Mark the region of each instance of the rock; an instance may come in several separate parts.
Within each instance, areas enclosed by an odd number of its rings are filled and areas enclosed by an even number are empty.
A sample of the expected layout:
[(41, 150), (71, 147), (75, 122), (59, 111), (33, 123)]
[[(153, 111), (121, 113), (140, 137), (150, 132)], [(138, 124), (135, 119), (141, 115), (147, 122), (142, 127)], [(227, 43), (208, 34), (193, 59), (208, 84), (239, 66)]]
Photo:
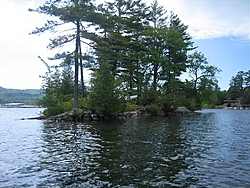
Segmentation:
[(73, 116), (81, 116), (83, 114), (83, 110), (79, 108), (75, 108), (74, 110), (73, 108)]
[[(47, 119), (48, 121), (57, 122), (79, 122), (95, 120), (96, 121), (100, 120), (104, 120), (114, 118), (110, 116), (102, 113), (94, 113), (88, 110), (84, 110), (79, 108), (76, 108), (71, 111), (67, 112), (48, 118)], [(117, 117), (115, 118), (121, 119), (129, 117), (135, 117), (140, 116), (151, 115), (153, 115), (149, 113), (148, 114), (147, 109), (138, 109), (138, 110), (119, 113)], [(170, 113), (166, 113), (169, 115), (189, 115), (196, 114), (196, 113), (189, 110), (185, 107), (176, 107), (178, 108), (174, 111)], [(44, 119), (46, 118), (42, 118), (40, 119)]]
[(99, 120), (99, 119), (97, 115), (98, 114), (92, 114), (94, 113), (90, 114), (90, 115), (93, 121), (94, 120)]
[(182, 115), (185, 115), (190, 113), (192, 112), (185, 107), (177, 107), (177, 110), (176, 108), (175, 113)]
[(125, 117), (129, 117), (138, 116), (138, 111), (127, 111), (129, 112), (124, 112), (123, 115)]

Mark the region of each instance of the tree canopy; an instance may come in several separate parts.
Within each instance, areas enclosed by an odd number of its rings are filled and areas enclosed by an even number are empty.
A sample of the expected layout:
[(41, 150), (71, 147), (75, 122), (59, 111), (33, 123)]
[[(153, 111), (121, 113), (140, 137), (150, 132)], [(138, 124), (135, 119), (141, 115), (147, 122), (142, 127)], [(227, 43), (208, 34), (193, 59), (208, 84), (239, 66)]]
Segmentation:
[(228, 98), (233, 99), (241, 99), (241, 102), (244, 104), (250, 104), (250, 70), (245, 72), (243, 71), (239, 71), (234, 77), (233, 75), (230, 81), (230, 86), (228, 92)]
[[(91, 106), (87, 105), (89, 109), (105, 112), (113, 115), (125, 108), (110, 106), (113, 100), (122, 106), (125, 103), (134, 103), (138, 105), (149, 106), (153, 105), (167, 113), (173, 106), (186, 104), (194, 110), (202, 107), (202, 100), (207, 99), (206, 95), (217, 88), (217, 80), (216, 75), (220, 70), (216, 67), (208, 64), (207, 60), (203, 54), (197, 51), (197, 47), (193, 46), (192, 38), (187, 31), (188, 27), (180, 19), (177, 15), (164, 9), (156, 0), (149, 7), (140, 0), (117, 0), (113, 2), (105, 2), (96, 6), (92, 0), (72, 0), (66, 1), (56, 0), (46, 1), (42, 6), (30, 11), (49, 15), (56, 19), (48, 20), (43, 27), (35, 29), (31, 34), (40, 34), (46, 31), (54, 32), (58, 35), (50, 41), (49, 48), (62, 47), (69, 43), (73, 42), (74, 46), (73, 51), (55, 55), (55, 58), (62, 58), (62, 62), (68, 61), (55, 69), (53, 74), (48, 70), (44, 78), (43, 90), (45, 91), (44, 106), (49, 107), (51, 103), (47, 103), (45, 99), (51, 100), (54, 99), (59, 101), (54, 101), (55, 107), (63, 100), (58, 96), (63, 95), (70, 95), (74, 86), (74, 108), (78, 107), (79, 88), (78, 81), (79, 76), (78, 72), (79, 66), (81, 71), (81, 83), (82, 92), (85, 87), (83, 80), (83, 68), (87, 67), (93, 71), (94, 78), (91, 85), (89, 96), (82, 94), (85, 99), (80, 101), (80, 106), (85, 106), (81, 103), (92, 104)], [(67, 30), (63, 36), (56, 32), (56, 28), (62, 27), (63, 29), (65, 24), (69, 24), (73, 28)], [(86, 48), (86, 44), (90, 52), (83, 55), (82, 50)], [(182, 78), (188, 71), (190, 77), (186, 80)], [(125, 98), (133, 98), (135, 99), (124, 102)], [(74, 65), (74, 71), (69, 70), (72, 65)], [(72, 83), (72, 74), (74, 74), (74, 80)], [(116, 94), (119, 89), (119, 95)], [(188, 100), (189, 96), (192, 100)], [(109, 109), (117, 109), (113, 111)]]

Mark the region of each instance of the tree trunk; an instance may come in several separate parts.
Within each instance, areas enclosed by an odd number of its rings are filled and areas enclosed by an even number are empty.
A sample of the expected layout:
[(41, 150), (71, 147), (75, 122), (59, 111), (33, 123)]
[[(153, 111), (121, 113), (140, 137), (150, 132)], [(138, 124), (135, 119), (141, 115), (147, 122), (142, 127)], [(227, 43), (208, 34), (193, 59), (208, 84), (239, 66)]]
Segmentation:
[(82, 56), (81, 45), (80, 40), (80, 36), (79, 38), (79, 44), (78, 42), (79, 46), (80, 59), (80, 63), (81, 77), (81, 95), (83, 99), (84, 97), (84, 82), (83, 69)]
[(153, 78), (153, 90), (156, 91), (157, 89), (157, 75), (158, 77), (157, 73), (158, 63), (157, 65), (154, 61), (154, 65)]
[(74, 92), (74, 108), (78, 108), (78, 83), (79, 67), (78, 59), (79, 57), (78, 53), (79, 49), (79, 38), (80, 28), (80, 24), (78, 20), (77, 22), (77, 27), (76, 40), (75, 55), (74, 53), (75, 58), (74, 56), (75, 64), (75, 77)]

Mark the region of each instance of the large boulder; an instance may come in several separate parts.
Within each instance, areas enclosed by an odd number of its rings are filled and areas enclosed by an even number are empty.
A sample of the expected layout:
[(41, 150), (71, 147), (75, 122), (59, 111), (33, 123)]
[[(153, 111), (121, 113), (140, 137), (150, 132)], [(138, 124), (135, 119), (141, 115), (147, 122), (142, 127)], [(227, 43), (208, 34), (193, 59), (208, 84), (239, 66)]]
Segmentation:
[(186, 115), (191, 113), (192, 112), (185, 107), (177, 107), (177, 110), (176, 108), (175, 113), (182, 115)]

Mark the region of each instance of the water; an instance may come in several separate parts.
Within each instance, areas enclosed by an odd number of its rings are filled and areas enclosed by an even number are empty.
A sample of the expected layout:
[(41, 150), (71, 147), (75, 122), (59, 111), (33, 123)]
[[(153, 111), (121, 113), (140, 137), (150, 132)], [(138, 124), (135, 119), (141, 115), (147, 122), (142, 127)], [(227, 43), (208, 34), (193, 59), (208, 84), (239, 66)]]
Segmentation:
[(104, 122), (75, 123), (50, 123), (38, 120), (22, 120), (20, 118), (36, 116), (41, 109), (14, 109), (0, 108), (0, 187), (250, 187), (250, 110), (205, 110), (196, 116), (162, 117), (143, 117), (129, 118), (125, 120), (116, 120)]

